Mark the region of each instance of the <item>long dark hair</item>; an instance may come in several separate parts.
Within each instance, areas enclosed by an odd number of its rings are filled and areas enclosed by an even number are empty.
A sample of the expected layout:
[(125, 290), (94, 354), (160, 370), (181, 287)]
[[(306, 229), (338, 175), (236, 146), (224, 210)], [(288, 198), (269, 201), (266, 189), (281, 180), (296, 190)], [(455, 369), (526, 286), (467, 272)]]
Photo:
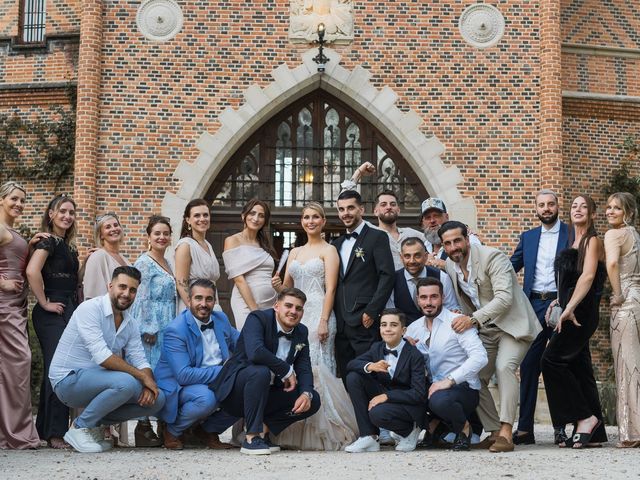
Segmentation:
[[(578, 261), (577, 268), (580, 273), (583, 269), (586, 252), (587, 247), (591, 238), (598, 236), (596, 229), (595, 229), (593, 217), (597, 210), (597, 206), (593, 199), (589, 195), (583, 194), (579, 194), (574, 198), (583, 198), (587, 205), (587, 228), (585, 233), (581, 239), (578, 246)], [(575, 228), (572, 223), (569, 234), (569, 244), (572, 245), (575, 239)]]
[(277, 261), (277, 255), (272, 245), (268, 229), (270, 218), (270, 209), (267, 203), (256, 198), (251, 198), (243, 207), (241, 214), (243, 221), (243, 225), (246, 225), (246, 215), (256, 206), (260, 206), (264, 209), (265, 215), (265, 222), (258, 232), (257, 237), (260, 247), (272, 256)]
[[(65, 194), (61, 194), (53, 198), (49, 203), (43, 214), (41, 222), (41, 232), (53, 233), (53, 225), (52, 220), (49, 215), (49, 212), (57, 213), (61, 206), (65, 203), (71, 203), (76, 210), (77, 206), (73, 199)], [(73, 224), (66, 230), (64, 240), (74, 251), (77, 248), (75, 243), (77, 231), (77, 223), (74, 218)]]
[(183, 220), (181, 229), (180, 238), (188, 237), (192, 237), (192, 233), (186, 220), (190, 217), (192, 207), (193, 208), (199, 206), (205, 206), (209, 208), (209, 204), (206, 200), (202, 199), (193, 199), (186, 205), (183, 216)]

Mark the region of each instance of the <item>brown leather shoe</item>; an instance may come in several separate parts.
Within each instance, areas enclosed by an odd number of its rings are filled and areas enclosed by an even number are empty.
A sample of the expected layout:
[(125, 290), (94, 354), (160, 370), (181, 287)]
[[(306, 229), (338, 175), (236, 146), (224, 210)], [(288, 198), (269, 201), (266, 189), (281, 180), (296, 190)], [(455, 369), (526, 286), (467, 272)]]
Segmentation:
[(485, 450), (490, 448), (495, 442), (497, 437), (495, 436), (490, 435), (485, 438), (477, 444), (473, 444), (471, 445), (471, 449), (481, 449)]
[(200, 424), (197, 427), (193, 429), (193, 434), (201, 441), (203, 445), (210, 449), (219, 449), (226, 450), (230, 449), (237, 448), (230, 444), (222, 442), (219, 438), (219, 434), (206, 432)]
[(514, 451), (514, 444), (503, 436), (498, 436), (496, 440), (493, 444), (489, 449), (490, 452), (497, 453), (501, 453), (510, 452)]
[(180, 438), (174, 436), (169, 432), (167, 428), (163, 429), (164, 446), (166, 449), (177, 450), (184, 450), (184, 445)]

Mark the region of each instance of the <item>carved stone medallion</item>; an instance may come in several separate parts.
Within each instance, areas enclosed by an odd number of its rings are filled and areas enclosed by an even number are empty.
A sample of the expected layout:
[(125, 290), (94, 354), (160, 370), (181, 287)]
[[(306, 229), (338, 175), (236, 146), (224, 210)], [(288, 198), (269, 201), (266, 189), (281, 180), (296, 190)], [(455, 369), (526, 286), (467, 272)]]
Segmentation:
[(183, 15), (180, 7), (175, 0), (143, 0), (138, 9), (136, 20), (138, 28), (143, 35), (149, 40), (159, 42), (164, 42), (172, 39), (181, 30), (183, 23)]
[(352, 0), (291, 0), (290, 7), (290, 22), (289, 37), (292, 42), (301, 43), (313, 42), (318, 39), (317, 29), (320, 23), (325, 24), (325, 40), (329, 43), (337, 43), (344, 44), (352, 42), (354, 25)]
[(504, 34), (505, 24), (504, 18), (500, 11), (492, 5), (484, 4), (475, 4), (467, 7), (460, 17), (459, 22), (459, 29), (464, 39), (470, 44), (478, 48), (487, 48), (497, 44)]

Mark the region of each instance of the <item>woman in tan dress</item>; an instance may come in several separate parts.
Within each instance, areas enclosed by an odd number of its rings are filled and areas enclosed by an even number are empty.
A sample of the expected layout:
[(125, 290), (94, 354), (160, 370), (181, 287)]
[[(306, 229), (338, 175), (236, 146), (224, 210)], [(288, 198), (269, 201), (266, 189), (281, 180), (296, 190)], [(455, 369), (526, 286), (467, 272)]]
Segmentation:
[(26, 198), (26, 193), (23, 187), (14, 182), (8, 182), (0, 186), (0, 449), (21, 449), (38, 448), (40, 441), (32, 417), (30, 383), (31, 359), (27, 326), (27, 288), (25, 272), (29, 250), (27, 243), (13, 228), (15, 220), (21, 216)]
[(185, 309), (189, 298), (188, 292), (189, 286), (195, 279), (201, 278), (208, 279), (216, 283), (220, 275), (220, 269), (218, 261), (211, 245), (206, 239), (206, 235), (210, 227), (210, 215), (209, 204), (204, 199), (194, 199), (187, 204), (184, 213), (180, 239), (176, 245), (175, 258), (175, 267), (177, 287), (179, 296), (178, 313)]
[(267, 229), (269, 224), (270, 212), (267, 203), (257, 199), (252, 199), (243, 208), (241, 215), (244, 226), (242, 231), (225, 239), (223, 257), (226, 272), (229, 278), (234, 281), (234, 285), (231, 297), (231, 306), (234, 316), (236, 329), (241, 330), (249, 313), (254, 310), (271, 308), (274, 304), (277, 295), (272, 285), (276, 256), (268, 236)]
[(640, 447), (640, 236), (634, 226), (637, 215), (636, 201), (632, 194), (619, 192), (610, 196), (607, 205), (606, 216), (611, 229), (606, 232), (605, 239), (606, 265), (612, 289), (610, 331), (617, 386), (617, 420), (619, 432), (619, 442), (617, 446), (625, 448)]

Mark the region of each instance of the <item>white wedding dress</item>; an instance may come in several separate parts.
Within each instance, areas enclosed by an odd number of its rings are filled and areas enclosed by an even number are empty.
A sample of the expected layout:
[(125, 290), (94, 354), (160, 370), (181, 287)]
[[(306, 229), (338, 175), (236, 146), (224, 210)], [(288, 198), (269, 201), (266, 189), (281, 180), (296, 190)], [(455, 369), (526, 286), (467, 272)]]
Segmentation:
[(307, 296), (302, 323), (307, 326), (309, 333), (309, 345), (311, 362), (313, 369), (315, 390), (319, 393), (321, 402), (320, 410), (309, 418), (291, 425), (277, 437), (276, 441), (284, 447), (306, 450), (339, 450), (357, 438), (357, 426), (351, 401), (343, 386), (341, 380), (336, 377), (336, 364), (334, 352), (334, 340), (336, 333), (336, 321), (333, 312), (328, 322), (329, 336), (323, 343), (319, 341), (317, 332), (325, 294), (325, 272), (323, 259), (314, 258), (304, 263), (294, 260), (291, 263), (289, 272), (293, 279), (295, 287), (303, 291)]

